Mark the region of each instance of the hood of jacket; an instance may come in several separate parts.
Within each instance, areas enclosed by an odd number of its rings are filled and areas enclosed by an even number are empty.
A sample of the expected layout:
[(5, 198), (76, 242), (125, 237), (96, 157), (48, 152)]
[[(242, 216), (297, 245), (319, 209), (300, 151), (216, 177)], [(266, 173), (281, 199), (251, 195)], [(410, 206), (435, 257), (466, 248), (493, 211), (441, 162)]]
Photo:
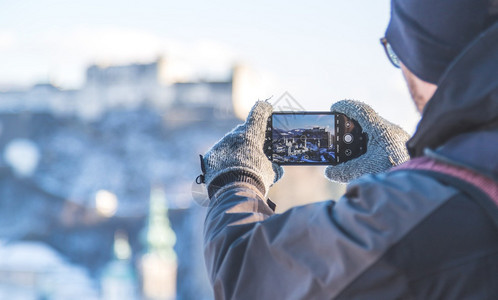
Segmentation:
[(478, 37), (456, 58), (443, 75), (433, 96), (424, 109), (421, 119), (413, 136), (406, 144), (411, 157), (423, 156), (425, 148), (435, 149), (443, 145), (451, 139), (462, 134), (498, 128), (498, 21)]

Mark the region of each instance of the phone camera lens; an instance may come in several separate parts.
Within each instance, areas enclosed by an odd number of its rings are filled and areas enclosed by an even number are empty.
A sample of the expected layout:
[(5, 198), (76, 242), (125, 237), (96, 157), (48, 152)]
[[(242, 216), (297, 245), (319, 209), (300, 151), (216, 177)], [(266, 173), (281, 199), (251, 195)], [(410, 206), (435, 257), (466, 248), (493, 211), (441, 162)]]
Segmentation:
[(347, 156), (351, 156), (352, 152), (351, 149), (346, 149), (345, 152), (346, 157)]

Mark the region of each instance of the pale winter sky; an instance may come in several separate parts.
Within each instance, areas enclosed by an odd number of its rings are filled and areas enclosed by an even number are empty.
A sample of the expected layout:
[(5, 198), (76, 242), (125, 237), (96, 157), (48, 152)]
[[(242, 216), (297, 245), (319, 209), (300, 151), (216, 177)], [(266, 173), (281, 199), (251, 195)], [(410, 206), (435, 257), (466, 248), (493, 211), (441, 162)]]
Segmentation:
[(362, 100), (370, 104), (385, 117), (412, 132), (419, 117), (409, 97), (400, 70), (394, 68), (388, 61), (379, 42), (384, 33), (389, 17), (389, 0), (270, 1), (216, 1), (184, 0), (180, 1), (150, 0), (135, 1), (99, 0), (72, 1), (54, 0), (0, 0), (0, 89), (8, 85), (28, 85), (33, 83), (51, 81), (64, 88), (77, 88), (83, 83), (85, 67), (90, 63), (111, 64), (152, 61), (160, 54), (166, 53), (181, 62), (181, 71), (196, 77), (223, 78), (232, 63), (243, 62), (258, 72), (265, 84), (264, 88), (257, 92), (259, 98), (277, 97), (287, 91), (307, 110), (328, 110), (333, 102), (345, 98)]

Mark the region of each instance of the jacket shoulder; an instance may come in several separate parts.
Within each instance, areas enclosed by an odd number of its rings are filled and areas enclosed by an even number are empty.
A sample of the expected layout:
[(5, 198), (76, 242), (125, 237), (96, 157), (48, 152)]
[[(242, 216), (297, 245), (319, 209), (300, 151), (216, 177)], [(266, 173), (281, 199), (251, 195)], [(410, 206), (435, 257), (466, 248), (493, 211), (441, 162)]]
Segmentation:
[[(389, 226), (406, 226), (405, 220), (411, 224), (410, 228), (386, 245), (382, 254), (353, 280), (340, 294), (340, 299), (351, 299), (367, 295), (370, 299), (387, 298), (416, 298), (425, 299), (458, 298), (486, 298), (487, 294), (498, 292), (498, 280), (485, 275), (491, 269), (498, 271), (498, 240), (493, 222), (472, 198), (452, 185), (446, 185), (425, 173), (412, 170), (401, 170), (386, 174), (364, 178), (351, 186), (348, 193), (390, 195), (382, 210), (383, 215), (396, 210), (397, 218), (386, 217)], [(363, 196), (364, 201), (376, 201)], [(403, 211), (410, 211), (414, 213), (404, 215)], [(401, 193), (399, 197), (394, 196), (397, 192)], [(407, 209), (397, 209), (398, 205)]]

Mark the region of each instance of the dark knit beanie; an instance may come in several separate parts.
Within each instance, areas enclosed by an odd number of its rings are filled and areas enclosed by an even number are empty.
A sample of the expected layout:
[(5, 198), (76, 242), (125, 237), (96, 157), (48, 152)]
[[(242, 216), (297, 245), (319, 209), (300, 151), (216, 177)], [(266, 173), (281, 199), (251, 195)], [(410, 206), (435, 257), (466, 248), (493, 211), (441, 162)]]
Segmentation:
[(391, 19), (386, 32), (386, 38), (401, 61), (409, 70), (422, 80), (436, 84), (445, 70), (456, 56), (473, 40), (482, 32), (492, 24), (498, 20), (498, 0), (391, 0)]

